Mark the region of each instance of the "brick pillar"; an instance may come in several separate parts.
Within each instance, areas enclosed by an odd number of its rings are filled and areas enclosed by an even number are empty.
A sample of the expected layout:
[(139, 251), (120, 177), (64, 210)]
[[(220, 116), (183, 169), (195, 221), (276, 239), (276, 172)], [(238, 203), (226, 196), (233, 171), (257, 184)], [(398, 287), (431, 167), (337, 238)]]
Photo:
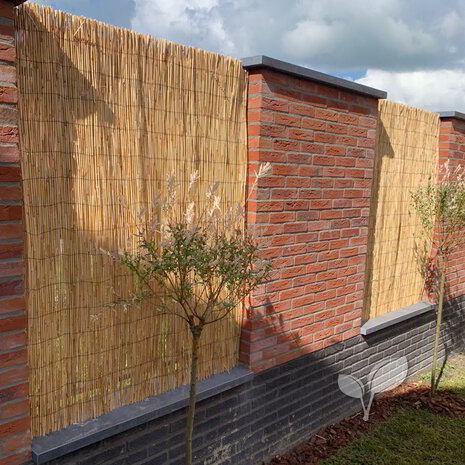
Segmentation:
[[(440, 134), (439, 151), (440, 165), (448, 161), (452, 170), (459, 165), (465, 166), (465, 114), (454, 112), (445, 112), (440, 114)], [(465, 295), (465, 250), (460, 249), (450, 256), (448, 264), (446, 281), (448, 285), (447, 299), (453, 299)]]
[(248, 206), (248, 227), (255, 233), (264, 249), (263, 255), (273, 263), (271, 281), (260, 287), (250, 299), (241, 339), (241, 361), (255, 371), (261, 371), (358, 335), (360, 331), (363, 303), (369, 211), (373, 173), (378, 98), (386, 96), (384, 92), (362, 87), (306, 69), (261, 57), (266, 63), (246, 67), (249, 71), (248, 120), (249, 148), (249, 170), (252, 174), (260, 163), (271, 162), (272, 174), (259, 182), (258, 188)]
[(14, 5), (22, 2), (11, 2), (0, 0), (0, 465), (14, 465), (28, 463), (31, 457), (30, 413), (28, 399), (28, 380), (26, 338), (27, 321), (24, 291), (24, 270), (23, 253), (24, 247), (22, 205), (21, 172), (19, 162), (17, 104), (18, 100), (16, 82), (16, 61), (14, 35)]

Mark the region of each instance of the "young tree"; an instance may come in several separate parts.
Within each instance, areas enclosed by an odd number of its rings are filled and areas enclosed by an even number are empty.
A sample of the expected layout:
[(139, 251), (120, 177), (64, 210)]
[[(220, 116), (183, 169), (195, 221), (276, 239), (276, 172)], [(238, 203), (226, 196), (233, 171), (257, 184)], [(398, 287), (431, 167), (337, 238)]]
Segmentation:
[[(176, 180), (173, 175), (169, 178), (167, 197), (154, 203), (153, 210), (139, 232), (139, 247), (134, 251), (119, 252), (118, 260), (129, 269), (136, 278), (137, 288), (130, 300), (123, 303), (134, 304), (149, 299), (155, 312), (162, 314), (172, 314), (182, 319), (189, 327), (192, 338), (190, 376), (190, 393), (185, 442), (185, 465), (192, 465), (192, 438), (196, 399), (197, 370), (202, 332), (207, 325), (213, 324), (228, 316), (233, 309), (254, 289), (267, 278), (271, 266), (258, 258), (258, 247), (253, 238), (244, 228), (244, 206), (240, 205), (222, 212), (220, 197), (217, 193), (220, 187), (218, 183), (210, 185), (203, 202), (194, 200), (199, 177), (197, 172), (192, 174), (188, 188), (187, 199), (181, 199), (186, 207), (181, 211), (179, 207)], [(255, 175), (254, 190), (258, 180), (269, 172), (271, 164), (264, 164)]]
[[(430, 394), (434, 395), (436, 387), (436, 375), (440, 336), (443, 313), (447, 260), (464, 243), (465, 237), (465, 169), (460, 165), (452, 169), (447, 161), (441, 168), (438, 180), (430, 177), (426, 183), (418, 187), (411, 195), (411, 205), (419, 217), (421, 224), (421, 230), (416, 238), (415, 250), (421, 273), (425, 281), (425, 290), (434, 297), (438, 304), (437, 313), (435, 343), (434, 342)], [(431, 250), (435, 251), (435, 256), (431, 256)]]

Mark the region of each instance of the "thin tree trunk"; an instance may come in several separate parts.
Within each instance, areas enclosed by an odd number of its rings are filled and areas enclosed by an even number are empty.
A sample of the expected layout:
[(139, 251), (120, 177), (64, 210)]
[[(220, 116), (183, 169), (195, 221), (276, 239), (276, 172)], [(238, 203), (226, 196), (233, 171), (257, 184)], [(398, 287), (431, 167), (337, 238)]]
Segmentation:
[(185, 441), (185, 465), (192, 465), (192, 440), (196, 401), (196, 393), (197, 371), (198, 358), (199, 344), (202, 328), (198, 326), (196, 326), (191, 329), (192, 335), (192, 355), (190, 379), (190, 394)]
[(435, 342), (433, 352), (432, 370), (431, 377), (431, 385), (430, 394), (432, 397), (435, 393), (436, 387), (436, 376), (437, 364), (439, 349), (439, 343), (443, 312), (444, 293), (445, 283), (445, 260), (446, 259), (442, 258), (441, 269), (439, 302), (438, 307), (436, 325), (436, 331)]

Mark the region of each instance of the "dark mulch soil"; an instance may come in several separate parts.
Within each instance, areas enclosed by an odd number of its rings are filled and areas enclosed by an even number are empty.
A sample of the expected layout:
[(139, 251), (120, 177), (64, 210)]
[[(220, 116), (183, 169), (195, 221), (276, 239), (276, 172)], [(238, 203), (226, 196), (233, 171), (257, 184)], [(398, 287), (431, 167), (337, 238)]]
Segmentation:
[(344, 419), (338, 424), (327, 426), (314, 435), (306, 442), (298, 446), (291, 452), (283, 456), (278, 456), (271, 460), (268, 465), (318, 465), (320, 461), (332, 455), (339, 449), (347, 445), (361, 434), (371, 430), (377, 425), (401, 408), (426, 409), (434, 413), (456, 417), (465, 415), (465, 398), (446, 391), (437, 391), (433, 398), (429, 398), (429, 389), (422, 383), (411, 382), (398, 387), (394, 390), (386, 393), (374, 401), (370, 414), (370, 421), (364, 422), (362, 413)]

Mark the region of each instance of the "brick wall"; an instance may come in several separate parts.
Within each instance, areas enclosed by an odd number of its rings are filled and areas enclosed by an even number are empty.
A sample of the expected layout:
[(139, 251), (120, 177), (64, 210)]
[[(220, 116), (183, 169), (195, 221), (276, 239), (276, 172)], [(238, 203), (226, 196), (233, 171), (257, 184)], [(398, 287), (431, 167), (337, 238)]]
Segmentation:
[(358, 335), (361, 322), (367, 242), (367, 225), (371, 192), (377, 117), (377, 99), (267, 69), (250, 70), (248, 106), (249, 170), (251, 174), (259, 163), (268, 162), (272, 163), (272, 175), (262, 179), (249, 204), (248, 227), (256, 233), (262, 246), (267, 247), (263, 257), (272, 260), (273, 272), (270, 282), (260, 288), (250, 300), (241, 343), (241, 360), (257, 372)]
[(28, 382), (26, 346), (26, 330), (27, 324), (24, 291), (23, 237), (21, 174), (19, 160), (17, 114), (17, 100), (14, 31), (14, 7), (13, 3), (0, 0), (0, 465), (14, 465), (24, 463), (30, 459), (31, 440), (28, 396)]
[[(194, 449), (197, 464), (230, 463), (236, 465), (254, 465), (288, 449), (325, 425), (360, 408), (359, 402), (342, 395), (337, 386), (337, 376), (340, 371), (364, 378), (373, 364), (386, 357), (407, 355), (411, 375), (428, 368), (434, 332), (434, 314), (430, 313), (364, 338), (360, 334), (364, 287), (368, 221), (372, 182), (377, 112), (377, 97), (267, 69), (254, 69), (249, 75), (248, 127), (249, 133), (249, 168), (252, 173), (262, 161), (272, 163), (272, 174), (261, 180), (248, 205), (248, 227), (256, 234), (273, 266), (273, 276), (249, 300), (241, 341), (241, 361), (258, 373), (252, 382), (201, 402), (196, 417)], [(29, 461), (31, 446), (27, 374), (26, 333), (27, 325), (24, 295), (23, 232), (16, 104), (17, 99), (12, 3), (0, 0), (0, 465), (19, 465)], [(181, 410), (53, 461), (53, 465), (183, 464), (185, 411)], [(461, 163), (465, 154), (465, 121), (458, 118), (443, 118), (441, 126), (441, 157)], [(449, 307), (444, 324), (442, 356), (464, 344), (463, 326), (465, 322), (464, 301), (456, 298)], [(463, 295), (465, 289), (464, 254), (458, 253), (450, 265), (450, 289), (453, 296)]]
[[(448, 161), (452, 170), (459, 165), (465, 167), (465, 115), (460, 115), (460, 117), (441, 117), (439, 150), (440, 162), (442, 164)], [(447, 294), (448, 298), (455, 298), (459, 296), (465, 295), (465, 251), (462, 246), (455, 253), (451, 254), (448, 264), (446, 281), (447, 285)]]

